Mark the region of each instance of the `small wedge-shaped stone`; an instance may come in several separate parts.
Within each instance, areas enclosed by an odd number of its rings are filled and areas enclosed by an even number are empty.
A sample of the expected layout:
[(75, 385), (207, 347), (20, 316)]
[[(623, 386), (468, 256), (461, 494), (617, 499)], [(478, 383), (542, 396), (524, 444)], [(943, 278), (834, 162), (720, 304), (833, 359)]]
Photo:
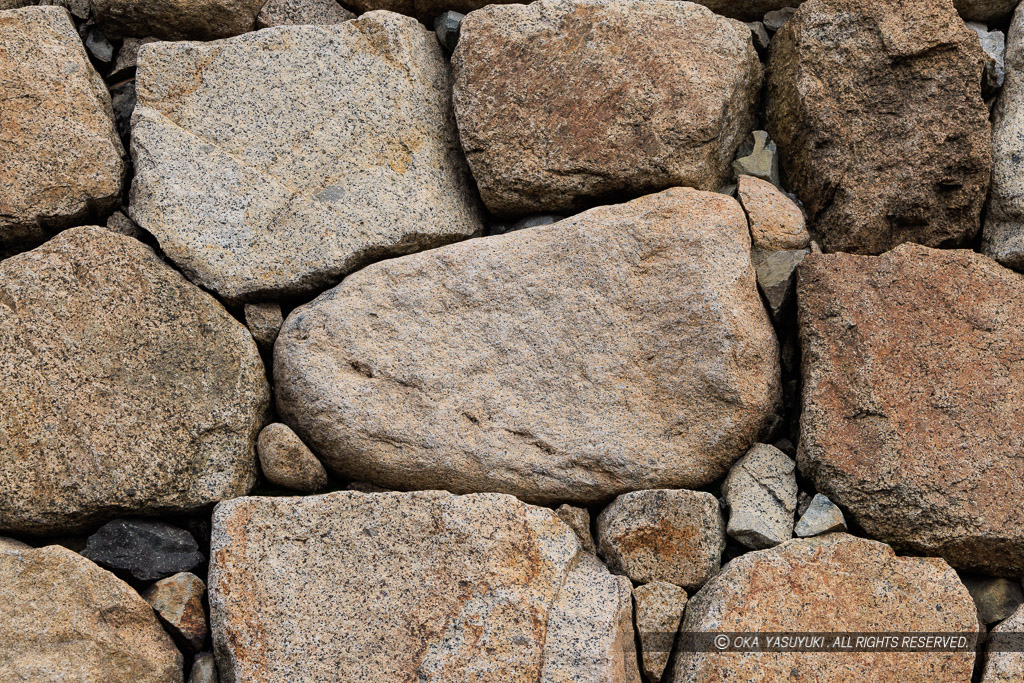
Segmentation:
[(202, 646), (208, 631), (205, 610), (202, 603), (205, 587), (201, 579), (193, 574), (182, 572), (158, 581), (143, 592), (142, 596), (153, 608), (174, 635), (186, 643), (190, 652), (197, 652)]
[(727, 534), (749, 548), (760, 549), (777, 545), (791, 538), (798, 491), (795, 472), (796, 463), (778, 449), (768, 444), (757, 444), (733, 466), (722, 487), (722, 492), (729, 511)]
[(815, 633), (855, 632), (894, 633), (921, 632), (964, 635), (971, 644), (979, 628), (972, 599), (953, 570), (939, 558), (899, 557), (885, 544), (841, 534), (831, 534), (817, 538), (792, 540), (771, 549), (751, 552), (734, 559), (688, 602), (681, 635), (707, 647), (703, 652), (681, 644), (675, 667), (674, 683), (703, 683), (707, 681), (879, 681), (944, 681), (969, 683), (975, 656), (973, 651), (907, 653), (903, 651), (860, 652), (837, 649), (822, 653), (794, 652), (716, 652), (709, 632), (744, 634), (792, 632)]
[(593, 502), (636, 488), (702, 487), (721, 477), (771, 420), (779, 389), (778, 344), (756, 290), (745, 217), (737, 201), (724, 195), (677, 188), (622, 204), (595, 209), (555, 224), (470, 241), (369, 266), (289, 316), (276, 343), (275, 372), (279, 414), (328, 467), (350, 478), (402, 489), (442, 488), (456, 492), (501, 491), (535, 502)]
[(449, 99), (449, 74), (434, 34), (413, 19), (386, 12), (375, 12), (345, 23), (327, 26), (286, 26), (210, 43), (156, 43), (141, 48), (137, 78), (138, 104), (133, 117), (132, 151), (136, 170), (129, 209), (134, 220), (157, 238), (163, 251), (193, 280), (230, 300), (259, 300), (313, 292), (335, 283), (346, 273), (380, 256), (421, 250), (468, 237), (482, 229), (471, 181), (459, 150)]
[(88, 58), (79, 37), (66, 11), (58, 7), (30, 7), (0, 12), (0, 258), (43, 242), (49, 230), (63, 228), (91, 214), (115, 206), (120, 199), (125, 154), (113, 123), (110, 96)]
[(463, 147), (485, 203), (496, 214), (518, 214), (567, 211), (584, 207), (605, 196), (636, 195), (678, 185), (717, 191), (728, 179), (733, 153), (752, 129), (763, 72), (747, 26), (691, 3), (662, 0), (542, 0), (529, 5), (493, 5), (469, 14), (462, 23), (458, 46), (451, 60), (455, 74), (453, 97)]
[(835, 531), (846, 531), (845, 518), (841, 510), (824, 495), (819, 493), (815, 494), (806, 510), (797, 523), (794, 529), (794, 534), (799, 537), (811, 537)]
[(0, 543), (0, 681), (50, 682), (79, 681), (94, 683), (181, 683), (183, 658), (149, 606), (130, 586), (85, 558), (61, 546), (50, 546), (38, 549)]
[(633, 592), (635, 604), (635, 623), (641, 646), (641, 657), (643, 672), (652, 683), (659, 683), (666, 668), (687, 602), (687, 595), (685, 590), (676, 585), (664, 582), (653, 582), (636, 587)]
[(935, 250), (907, 243), (879, 257), (833, 254), (808, 256), (799, 268), (798, 295), (804, 388), (798, 463), (801, 472), (873, 537), (915, 554), (943, 557), (958, 569), (1018, 577), (1024, 572), (1024, 366), (1024, 277), (982, 255), (962, 250)]
[(600, 681), (604, 683), (640, 683), (631, 618), (630, 582), (610, 574), (597, 559), (582, 550), (574, 533), (548, 509), (529, 506), (511, 496), (492, 494), (462, 496), (433, 492), (371, 494), (340, 492), (315, 497), (241, 498), (220, 504), (214, 512), (209, 589), (213, 635), (220, 671), (228, 683), (308, 681), (472, 681), (476, 683), (534, 683), (538, 681)]
[(212, 297), (191, 284), (137, 240), (97, 227), (70, 228), (40, 247), (0, 262), (0, 530), (46, 533), (78, 529), (122, 514), (187, 511), (248, 492), (256, 477), (255, 442), (269, 403), (269, 391), (260, 357), (250, 334)]

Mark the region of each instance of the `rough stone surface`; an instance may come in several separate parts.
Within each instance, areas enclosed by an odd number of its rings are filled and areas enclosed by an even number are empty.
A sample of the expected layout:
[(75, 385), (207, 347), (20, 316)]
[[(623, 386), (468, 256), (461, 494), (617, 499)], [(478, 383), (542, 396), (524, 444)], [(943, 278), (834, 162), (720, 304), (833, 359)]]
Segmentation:
[(996, 30), (990, 30), (985, 24), (976, 22), (968, 22), (968, 26), (978, 35), (980, 44), (988, 58), (985, 65), (985, 78), (983, 86), (983, 93), (987, 96), (1002, 87), (1005, 76), (1005, 60), (1006, 42), (1004, 32)]
[(747, 27), (691, 3), (662, 0), (543, 0), (527, 5), (493, 5), (469, 14), (462, 24), (460, 41), (451, 61), (455, 75), (453, 98), (462, 143), (485, 204), (496, 214), (519, 214), (578, 209), (607, 197), (650, 192), (677, 185), (715, 191), (727, 181), (733, 153), (752, 128), (763, 71)]
[(309, 293), (324, 288), (372, 259), (426, 249), (470, 236), (483, 230), (470, 180), (460, 153), (449, 101), (449, 75), (434, 34), (410, 18), (378, 11), (337, 25), (279, 27), (212, 43), (158, 43), (142, 48), (137, 77), (138, 103), (133, 120), (132, 152), (136, 169), (130, 207), (132, 218), (159, 240), (161, 248), (191, 279), (230, 300), (249, 301)]
[(256, 26), (260, 29), (276, 26), (291, 25), (324, 25), (341, 23), (355, 18), (355, 14), (339, 5), (335, 0), (269, 0), (262, 8), (256, 18)]
[(1020, 606), (1011, 617), (991, 630), (989, 640), (990, 644), (986, 657), (981, 683), (1018, 683), (1024, 679), (1024, 652), (1018, 651), (998, 651), (992, 648), (992, 644), (1001, 638), (1012, 639), (1020, 643), (1020, 633), (1024, 633), (1024, 606)]
[(793, 522), (797, 499), (796, 464), (785, 453), (770, 445), (756, 443), (753, 448), (735, 464), (723, 484), (722, 493), (729, 512), (727, 534), (749, 548), (760, 549), (774, 546), (792, 538)]
[(643, 673), (653, 683), (659, 683), (666, 668), (675, 638), (674, 637), (679, 628), (687, 602), (687, 595), (685, 590), (676, 585), (664, 582), (653, 582), (633, 588), (635, 624), (641, 647), (641, 658)]
[(598, 550), (613, 571), (625, 574), (636, 583), (664, 581), (690, 589), (698, 588), (719, 570), (721, 558), (725, 545), (725, 527), (717, 499), (711, 493), (683, 490), (660, 489), (638, 491), (619, 495), (597, 518)]
[(767, 91), (767, 119), (769, 132), (778, 145), (787, 182), (806, 207), (811, 232), (817, 234), (825, 250), (878, 254), (906, 241), (944, 247), (969, 243), (978, 232), (992, 165), (988, 110), (981, 97), (981, 78), (985, 57), (975, 36), (946, 0), (812, 0), (805, 2), (772, 40)]
[(259, 436), (257, 446), (262, 472), (271, 483), (304, 492), (312, 492), (324, 487), (327, 482), (327, 474), (323, 466), (315, 456), (289, 427), (280, 423), (273, 423), (264, 428)]
[(765, 131), (753, 131), (737, 150), (735, 161), (732, 164), (732, 171), (736, 178), (746, 175), (771, 183), (777, 187), (781, 186), (779, 170), (777, 147)]
[[(786, 22), (794, 15), (796, 8), (792, 6), (787, 6), (776, 9), (773, 9), (765, 13), (763, 18), (763, 22), (767, 30), (773, 34), (779, 31)], [(793, 4), (800, 5), (800, 0), (792, 0)]]
[(773, 320), (780, 321), (787, 319), (792, 311), (795, 300), (795, 292), (796, 272), (799, 265), (807, 255), (812, 252), (808, 249), (801, 249), (774, 251), (755, 248), (750, 252), (755, 269), (758, 285), (764, 297)]
[(191, 653), (200, 650), (206, 638), (208, 630), (205, 611), (202, 600), (206, 590), (203, 581), (192, 573), (182, 572), (160, 580), (144, 591), (141, 595), (152, 607), (174, 635), (186, 644)]
[(216, 662), (213, 653), (205, 652), (196, 655), (193, 661), (192, 667), (188, 683), (218, 683), (219, 679), (216, 666)]
[(1008, 267), (1024, 271), (1024, 5), (1016, 11), (1009, 33), (1006, 60), (1007, 71), (1004, 85), (993, 113), (993, 149), (994, 165), (989, 203), (985, 219), (981, 251)]
[(114, 126), (109, 93), (89, 61), (81, 41), (66, 11), (55, 7), (28, 7), (0, 12), (0, 200), (0, 258), (43, 242), (51, 230), (60, 229), (118, 204), (124, 171), (124, 151)]
[(810, 501), (806, 509), (800, 516), (794, 530), (795, 535), (802, 538), (816, 536), (827, 533), (847, 530), (845, 518), (841, 510), (824, 495), (817, 493)]
[(573, 530), (581, 544), (582, 549), (589, 553), (596, 554), (596, 548), (590, 528), (590, 515), (587, 509), (564, 504), (556, 509), (556, 515)]
[(1018, 0), (952, 0), (955, 7), (965, 19), (977, 21), (992, 22), (1004, 18), (1010, 14), (1018, 4)]
[(793, 250), (806, 248), (810, 242), (810, 236), (806, 229), (804, 216), (799, 206), (772, 184), (755, 176), (739, 175), (737, 196), (748, 217), (754, 247), (769, 250)]
[(574, 533), (549, 510), (529, 506), (508, 495), (484, 494), (461, 496), (435, 492), (369, 494), (342, 492), (306, 498), (240, 498), (220, 504), (215, 510), (209, 587), (213, 636), (221, 673), (227, 683), (303, 680), (387, 681), (440, 680), (509, 683), (541, 681), (639, 681), (631, 620), (630, 584), (622, 577), (611, 576), (596, 558), (582, 551)]
[(86, 547), (82, 551), (82, 555), (109, 569), (124, 572), (139, 581), (153, 581), (195, 568), (205, 560), (195, 540), (188, 531), (160, 522), (144, 520), (123, 520), (119, 519), (107, 523), (89, 537)]
[(68, 230), (36, 249), (0, 262), (0, 447), (0, 529), (44, 533), (81, 529), (119, 514), (187, 511), (247, 492), (256, 478), (255, 442), (269, 403), (269, 390), (257, 349), (249, 334), (213, 298), (187, 282), (141, 242), (95, 226)]
[(985, 624), (993, 624), (1004, 620), (1010, 617), (1024, 601), (1024, 593), (1019, 582), (1001, 578), (979, 577), (963, 577), (962, 581), (971, 595), (976, 605), (980, 623)]
[(595, 502), (636, 488), (701, 487), (719, 479), (770, 422), (779, 391), (777, 342), (757, 293), (748, 256), (749, 234), (739, 203), (722, 195), (678, 188), (620, 205), (598, 208), (549, 226), (483, 238), (369, 266), (289, 316), (275, 346), (275, 382), (280, 416), (329, 467), (348, 477), (400, 489), (442, 488), (456, 492), (501, 491), (535, 502)]
[(246, 304), (243, 310), (246, 325), (260, 349), (268, 352), (272, 349), (283, 323), (283, 317), (280, 303), (257, 303), (255, 304)]
[(800, 266), (798, 293), (804, 388), (798, 463), (802, 473), (815, 481), (816, 488), (846, 510), (873, 537), (921, 555), (945, 557), (955, 568), (1019, 577), (1024, 571), (1024, 415), (1024, 277), (970, 251), (936, 250), (916, 245), (904, 245), (878, 258), (844, 254), (810, 255)]
[(83, 557), (61, 546), (50, 546), (37, 549), (0, 543), (0, 681), (85, 681), (99, 683), (180, 683), (182, 679), (182, 657), (148, 605), (131, 587)]
[(127, 36), (138, 37), (152, 36), (164, 40), (174, 41), (185, 40), (210, 40), (232, 36), (254, 30), (256, 15), (267, 0), (90, 0), (95, 19), (106, 35), (115, 38)]
[[(936, 558), (898, 557), (884, 544), (841, 534), (832, 534), (812, 539), (793, 540), (772, 549), (748, 553), (733, 560), (688, 602), (682, 630), (686, 632), (912, 632), (970, 633), (979, 631), (973, 603), (957, 576), (944, 561)], [(680, 651), (674, 669), (676, 683), (707, 681), (971, 681), (974, 652), (935, 652), (910, 655), (902, 652), (753, 653)]]

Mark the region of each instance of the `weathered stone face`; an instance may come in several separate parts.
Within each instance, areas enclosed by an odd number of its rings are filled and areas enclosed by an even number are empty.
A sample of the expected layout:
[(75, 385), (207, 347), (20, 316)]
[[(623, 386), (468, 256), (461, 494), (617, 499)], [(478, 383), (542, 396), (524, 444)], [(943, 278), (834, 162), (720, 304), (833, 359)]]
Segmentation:
[(1004, 18), (1013, 12), (1019, 0), (952, 0), (955, 7), (964, 18), (969, 20), (991, 22)]
[(370, 494), (343, 492), (304, 498), (240, 498), (221, 504), (215, 509), (209, 589), (213, 632), (222, 676), (230, 683), (296, 680), (297, 675), (309, 680), (459, 680), (501, 683), (576, 680), (640, 683), (631, 622), (630, 582), (612, 575), (592, 556), (582, 551), (574, 533), (549, 510), (529, 506), (510, 496), (490, 494), (459, 496), (438, 492)]
[(878, 258), (843, 254), (810, 256), (800, 265), (798, 293), (804, 386), (798, 466), (829, 498), (850, 513), (869, 535), (917, 554), (942, 556), (955, 567), (1018, 577), (1024, 572), (1024, 413), (1024, 365), (1020, 362), (1024, 339), (1024, 278), (983, 256), (967, 251), (939, 251), (916, 245), (904, 245)]
[(807, 208), (810, 228), (826, 251), (881, 253), (905, 241), (945, 247), (969, 243), (978, 231), (991, 169), (991, 135), (987, 109), (981, 97), (981, 75), (986, 58), (973, 31), (967, 27), (947, 0), (813, 0), (805, 2), (772, 40), (767, 91), (767, 128), (778, 145), (786, 181)]
[(459, 44), (451, 60), (455, 75), (453, 98), (462, 144), (486, 206), (498, 215), (555, 212), (584, 208), (602, 198), (653, 192), (675, 185), (716, 191), (727, 182), (733, 153), (752, 128), (763, 71), (751, 41), (749, 28), (691, 3), (660, 0), (544, 0), (528, 5), (494, 5), (471, 13), (462, 23)]
[(44, 241), (50, 229), (63, 228), (96, 212), (111, 208), (119, 201), (124, 171), (124, 151), (114, 126), (109, 93), (91, 64), (67, 12), (60, 7), (31, 7), (0, 12), (0, 199), (0, 259)]
[(126, 36), (144, 37), (151, 36), (166, 40), (209, 40), (237, 35), (255, 30), (255, 17), (267, 0), (90, 0), (98, 24), (107, 36), (115, 38)]
[[(749, 553), (734, 559), (687, 603), (682, 632), (774, 633), (790, 631), (809, 632), (929, 632), (973, 634), (979, 630), (972, 600), (955, 573), (944, 561), (934, 558), (898, 557), (884, 544), (838, 533), (812, 539), (792, 540), (771, 549)], [(971, 681), (974, 652), (935, 652), (910, 655), (904, 652), (750, 653), (680, 651), (674, 670), (676, 683), (735, 680), (809, 680), (816, 681), (897, 680), (887, 674), (898, 672), (898, 680)]]
[(102, 681), (112, 683), (180, 683), (182, 679), (182, 656), (161, 626), (149, 605), (127, 584), (76, 553), (60, 546), (53, 546), (37, 549), (0, 543), (0, 679), (7, 681)]
[(162, 249), (191, 279), (230, 300), (271, 300), (287, 294), (308, 294), (336, 283), (341, 276), (373, 259), (430, 248), (468, 237), (481, 230), (477, 202), (458, 145), (449, 99), (450, 78), (434, 34), (410, 18), (379, 11), (338, 25), (279, 27), (212, 43), (162, 43), (145, 46), (139, 53), (138, 104), (133, 117), (132, 152), (136, 169), (130, 208), (132, 218), (159, 240)]
[(245, 494), (255, 481), (255, 441), (270, 399), (261, 359), (250, 336), (212, 297), (190, 284), (139, 241), (96, 227), (66, 230), (40, 248), (0, 261), (0, 529), (42, 534), (77, 529), (125, 513), (150, 513), (193, 510), (218, 500)]
[[(1024, 653), (1010, 649), (1003, 651), (995, 649), (990, 645), (988, 650), (982, 679), (982, 683), (1017, 683), (1024, 678)], [(1020, 606), (1011, 617), (992, 629), (991, 636), (994, 642), (1003, 639), (1008, 643), (1015, 641), (1019, 643), (1020, 635), (1024, 630), (1024, 606)]]
[(369, 266), (288, 317), (275, 346), (275, 375), (279, 414), (328, 467), (350, 478), (402, 489), (442, 488), (456, 492), (501, 491), (532, 501), (591, 502), (637, 488), (699, 487), (719, 479), (770, 422), (780, 389), (777, 342), (755, 288), (746, 221), (738, 204), (727, 196), (678, 188), (623, 204), (595, 209), (555, 224), (470, 241)]
[(268, 0), (263, 6), (256, 18), (256, 28), (263, 28), (286, 25), (333, 24), (340, 23), (355, 18), (355, 14), (344, 8), (334, 0)]

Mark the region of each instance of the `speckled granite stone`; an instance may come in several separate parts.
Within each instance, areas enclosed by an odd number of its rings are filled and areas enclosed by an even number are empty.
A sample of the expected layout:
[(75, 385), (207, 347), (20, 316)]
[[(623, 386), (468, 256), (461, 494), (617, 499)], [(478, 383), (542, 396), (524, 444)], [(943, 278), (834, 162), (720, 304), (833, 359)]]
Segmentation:
[(100, 77), (90, 63), (80, 39), (65, 9), (56, 7), (31, 7), (0, 12), (0, 258), (43, 242), (51, 229), (58, 229), (118, 204), (124, 171), (124, 151), (114, 126), (110, 97)]
[(205, 611), (202, 600), (205, 593), (205, 586), (202, 580), (195, 575), (187, 572), (181, 572), (156, 582), (142, 593), (142, 597), (147, 601), (172, 633), (188, 646), (189, 651), (196, 652), (201, 648), (206, 638), (208, 630)]
[(435, 492), (367, 494), (343, 491), (320, 496), (280, 498), (240, 498), (220, 504), (214, 511), (209, 588), (213, 636), (224, 683), (311, 680), (382, 681), (432, 680), (513, 683), (568, 681), (639, 682), (630, 611), (629, 581), (610, 575), (597, 559), (581, 550), (575, 534), (548, 509), (532, 507), (504, 494), (457, 495)]
[(288, 316), (275, 347), (275, 385), (279, 415), (330, 468), (347, 477), (398, 489), (443, 489), (457, 492), (500, 491), (534, 502), (594, 502), (637, 488), (705, 486), (720, 478), (771, 421), (780, 386), (777, 342), (757, 292), (749, 256), (749, 229), (739, 203), (724, 195), (677, 188), (622, 204), (598, 208), (554, 224), (464, 242), (428, 252), (373, 264)]
[(734, 465), (722, 487), (722, 493), (729, 511), (727, 534), (749, 548), (760, 549), (780, 544), (792, 537), (797, 499), (796, 463), (780, 450), (768, 444), (757, 444)]
[(262, 472), (269, 481), (275, 484), (299, 491), (312, 492), (322, 488), (327, 482), (327, 475), (321, 463), (289, 427), (280, 423), (273, 423), (264, 428), (259, 435), (257, 446)]
[(256, 346), (248, 332), (213, 298), (185, 280), (140, 241), (97, 227), (70, 228), (40, 247), (0, 262), (0, 529), (45, 533), (81, 528), (123, 513), (151, 513), (192, 510), (221, 499), (245, 494), (256, 479), (255, 441), (269, 403), (269, 390)]
[(340, 23), (355, 18), (355, 14), (344, 8), (334, 0), (269, 0), (262, 8), (257, 16), (256, 21), (257, 28), (263, 28), (287, 25), (318, 25)]
[(641, 659), (643, 672), (652, 683), (658, 683), (661, 679), (669, 660), (676, 634), (680, 626), (687, 602), (687, 592), (680, 587), (666, 582), (652, 582), (637, 587), (633, 590), (636, 629), (641, 643)]
[(471, 236), (482, 229), (474, 191), (458, 146), (449, 100), (450, 78), (435, 35), (413, 19), (386, 12), (374, 12), (349, 22), (328, 26), (285, 26), (211, 43), (156, 43), (141, 48), (137, 79), (138, 104), (133, 117), (132, 152), (136, 169), (129, 208), (133, 219), (157, 238), (163, 251), (194, 281), (231, 300), (273, 299), (285, 294), (306, 294), (337, 282), (344, 274), (382, 256), (418, 251)]

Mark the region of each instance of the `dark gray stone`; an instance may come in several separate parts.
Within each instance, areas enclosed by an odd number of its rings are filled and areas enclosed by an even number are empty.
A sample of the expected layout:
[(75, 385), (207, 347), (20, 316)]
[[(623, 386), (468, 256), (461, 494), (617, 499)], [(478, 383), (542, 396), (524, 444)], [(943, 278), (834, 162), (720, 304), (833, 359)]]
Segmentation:
[(466, 15), (453, 11), (446, 11), (435, 18), (434, 23), (434, 29), (438, 39), (442, 46), (449, 52), (454, 51), (459, 39), (461, 24)]
[(490, 230), (491, 234), (503, 234), (523, 229), (553, 224), (563, 219), (564, 216), (549, 214), (539, 214), (523, 218), (513, 223), (499, 223), (492, 225)]
[(180, 572), (189, 571), (206, 560), (193, 537), (185, 530), (156, 521), (119, 519), (106, 523), (89, 538), (81, 554), (108, 569), (122, 572), (139, 581), (154, 581)]
[(92, 57), (105, 64), (112, 62), (114, 58), (114, 50), (113, 46), (103, 33), (103, 32), (94, 26), (88, 30), (84, 43), (86, 48)]

